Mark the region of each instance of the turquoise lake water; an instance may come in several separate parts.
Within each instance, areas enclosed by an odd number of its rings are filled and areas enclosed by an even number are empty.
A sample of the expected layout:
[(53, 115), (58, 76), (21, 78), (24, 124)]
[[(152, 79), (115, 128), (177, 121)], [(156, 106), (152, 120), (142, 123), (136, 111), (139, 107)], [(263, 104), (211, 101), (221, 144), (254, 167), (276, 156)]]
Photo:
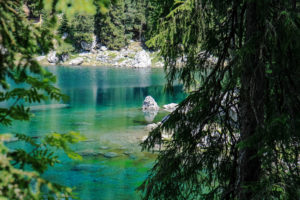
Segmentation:
[[(54, 106), (38, 107), (33, 111), (34, 117), (28, 122), (15, 122), (12, 127), (7, 128), (1, 127), (0, 132), (22, 133), (36, 137), (41, 137), (48, 133), (54, 132), (65, 133), (71, 131), (78, 131), (88, 139), (72, 146), (75, 151), (83, 155), (83, 160), (78, 162), (61, 155), (61, 163), (50, 169), (44, 174), (44, 178), (75, 188), (75, 192), (81, 200), (115, 200), (140, 199), (138, 194), (135, 190), (147, 176), (147, 172), (153, 164), (156, 155), (149, 152), (142, 152), (139, 144), (147, 132), (144, 127), (151, 122), (144, 115), (141, 108), (145, 97), (151, 95), (161, 108), (164, 104), (180, 102), (185, 96), (180, 86), (175, 86), (173, 94), (164, 92), (165, 76), (162, 69), (135, 69), (92, 67), (74, 67), (52, 66), (46, 68), (57, 76), (57, 87), (61, 88), (62, 92), (69, 96), (69, 100), (60, 106), (61, 102), (47, 102), (47, 104), (54, 104)], [(158, 122), (169, 113), (161, 109), (153, 121)], [(9, 147), (16, 147), (27, 148), (22, 142), (9, 143)], [(117, 157), (109, 158), (102, 155), (113, 155)]]

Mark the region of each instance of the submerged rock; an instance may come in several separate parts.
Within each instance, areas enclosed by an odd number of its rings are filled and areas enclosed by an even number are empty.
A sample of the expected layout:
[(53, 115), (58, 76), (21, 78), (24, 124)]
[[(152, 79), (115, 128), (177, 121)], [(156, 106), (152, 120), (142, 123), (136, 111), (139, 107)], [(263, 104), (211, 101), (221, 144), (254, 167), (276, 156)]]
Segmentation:
[(93, 139), (87, 139), (83, 141), (80, 142), (84, 142), (88, 143), (93, 142), (97, 142), (97, 140)]
[(71, 124), (78, 126), (87, 126), (92, 125), (92, 123), (81, 121), (82, 122), (77, 122)]
[(8, 136), (10, 137), (5, 137), (1, 138), (0, 142), (1, 141), (3, 141), (7, 143), (11, 143), (19, 141), (20, 140), (16, 137), (14, 137)]
[(92, 157), (101, 155), (104, 154), (100, 152), (96, 152), (92, 150), (83, 150), (85, 151), (76, 152), (80, 155), (86, 157)]
[(90, 164), (80, 164), (75, 166), (70, 170), (75, 171), (83, 171), (92, 172), (96, 172), (100, 170), (101, 168), (101, 167), (96, 165)]
[(104, 150), (110, 149), (110, 147), (106, 146), (100, 146), (99, 149)]
[(128, 159), (135, 160), (138, 158), (134, 155), (132, 154), (134, 153), (128, 152), (127, 152), (122, 153), (130, 158)]
[(120, 155), (114, 152), (106, 152), (108, 153), (104, 153), (103, 156), (106, 158), (114, 158), (119, 156)]

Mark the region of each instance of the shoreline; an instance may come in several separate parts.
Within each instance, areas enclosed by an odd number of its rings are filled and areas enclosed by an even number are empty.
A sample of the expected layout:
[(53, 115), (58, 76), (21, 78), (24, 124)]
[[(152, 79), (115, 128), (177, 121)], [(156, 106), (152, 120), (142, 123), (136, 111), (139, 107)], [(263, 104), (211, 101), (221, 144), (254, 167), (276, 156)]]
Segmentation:
[(163, 68), (164, 66), (163, 60), (159, 53), (160, 52), (155, 52), (149, 51), (143, 48), (139, 42), (132, 42), (129, 46), (118, 51), (114, 50), (109, 50), (104, 46), (97, 50), (93, 49), (89, 51), (85, 51), (80, 53), (64, 53), (58, 54), (55, 50), (51, 51), (48, 55), (41, 56), (37, 56), (36, 59), (40, 65), (45, 66), (52, 66), (56, 65), (69, 66), (82, 66), (87, 67), (91, 66), (95, 67), (99, 67), (103, 66), (121, 68)]
[(41, 66), (48, 67), (58, 66), (69, 67), (93, 67), (98, 68), (102, 67), (113, 68), (132, 69), (161, 69), (165, 68), (162, 66), (158, 66), (142, 67), (118, 66), (105, 63), (99, 63), (91, 65), (90, 63), (83, 63), (79, 65), (73, 65), (66, 63), (57, 63), (55, 64), (43, 62), (38, 62)]

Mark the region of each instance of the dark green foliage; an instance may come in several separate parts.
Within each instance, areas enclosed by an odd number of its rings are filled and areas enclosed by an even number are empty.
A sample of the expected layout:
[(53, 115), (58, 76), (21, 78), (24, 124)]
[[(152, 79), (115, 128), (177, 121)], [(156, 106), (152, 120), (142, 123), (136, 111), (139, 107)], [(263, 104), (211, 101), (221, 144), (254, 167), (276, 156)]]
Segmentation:
[(126, 44), (125, 29), (124, 22), (125, 18), (124, 13), (124, 1), (118, 1), (115, 3), (110, 5), (109, 11), (108, 12), (104, 14), (98, 13), (96, 16), (96, 33), (98, 37), (100, 43), (106, 46), (111, 49), (115, 49), (117, 50), (125, 46)]
[[(12, 119), (16, 119), (15, 111), (19, 112), (21, 116), (28, 116), (29, 109), (25, 109), (19, 104), (20, 100), (30, 103), (35, 102), (39, 102), (46, 99), (46, 95), (50, 96), (51, 98), (59, 100), (62, 96), (59, 89), (50, 84), (55, 82), (55, 77), (50, 73), (41, 68), (33, 56), (41, 52), (48, 52), (51, 47), (52, 49), (52, 36), (50, 30), (51, 26), (45, 27), (33, 26), (25, 17), (24, 13), (15, 11), (22, 7), (22, 1), (9, 1), (7, 2), (0, 2), (0, 18), (2, 21), (2, 25), (0, 28), (0, 45), (1, 50), (0, 59), (1, 66), (0, 73), (1, 86), (3, 89), (0, 93), (1, 101), (13, 100), (14, 101), (9, 108), (2, 108), (0, 115), (0, 122), (6, 124), (10, 124)], [(10, 88), (6, 80), (9, 78), (16, 83), (25, 83), (27, 87), (21, 88)]]
[(58, 30), (58, 33), (62, 36), (66, 33), (68, 34), (72, 32), (71, 26), (69, 22), (70, 18), (69, 20), (65, 14), (62, 14), (62, 16)]
[(175, 1), (173, 0), (153, 0), (151, 1), (146, 1), (145, 4), (146, 9), (145, 11), (146, 23), (146, 27), (145, 36), (146, 40), (148, 40), (152, 38), (157, 32), (159, 29), (163, 19), (165, 17), (169, 14), (173, 7)]
[(90, 15), (81, 15), (75, 14), (70, 21), (71, 34), (76, 42), (82, 41), (83, 40), (87, 42), (92, 42), (92, 36), (94, 32), (94, 16)]
[(145, 5), (146, 5), (144, 0), (125, 0), (125, 22), (124, 20), (125, 28), (125, 32), (127, 39), (140, 40), (142, 39), (143, 29), (144, 31), (144, 26), (146, 23), (145, 12), (146, 8)]
[[(56, 79), (54, 75), (42, 68), (34, 58), (35, 55), (42, 53), (48, 53), (53, 47), (52, 40), (54, 36), (52, 33), (55, 26), (55, 9), (43, 13), (48, 16), (41, 27), (40, 24), (33, 24), (27, 17), (23, 10), (24, 1), (20, 0), (0, 0), (0, 87), (1, 85), (0, 98), (1, 105), (0, 112), (0, 125), (7, 126), (13, 125), (14, 120), (29, 120), (31, 115), (29, 107), (25, 107), (24, 104), (28, 105), (51, 99), (59, 101), (64, 100), (64, 96), (59, 89), (54, 86)], [(17, 199), (23, 199), (27, 200), (38, 199), (68, 199), (73, 196), (71, 194), (71, 189), (48, 181), (42, 178), (39, 173), (43, 173), (48, 167), (53, 165), (58, 162), (57, 157), (54, 152), (59, 149), (63, 149), (70, 158), (81, 158), (69, 148), (69, 144), (71, 144), (82, 139), (77, 133), (72, 132), (68, 134), (59, 134), (55, 133), (46, 137), (43, 141), (36, 141), (29, 137), (19, 134), (16, 136), (18, 140), (24, 141), (31, 146), (33, 151), (26, 151), (23, 149), (16, 149), (13, 151), (6, 148), (2, 141), (10, 140), (8, 135), (0, 134), (0, 199), (6, 200)], [(30, 3), (41, 6), (44, 5), (38, 0), (31, 0)], [(13, 83), (14, 88), (8, 83)], [(52, 6), (56, 6), (54, 1)]]
[(24, 2), (26, 3), (25, 4), (28, 8), (30, 12), (29, 13), (29, 18), (39, 18), (42, 13), (43, 3), (43, 1), (41, 0), (28, 0)]
[[(88, 15), (76, 14), (67, 18), (65, 14), (63, 14), (61, 19), (59, 28), (58, 29), (60, 36), (67, 34), (67, 37), (64, 42), (67, 43), (74, 45), (74, 46), (77, 50), (81, 50), (81, 42), (84, 41), (88, 43), (92, 43), (93, 39), (94, 31), (94, 16), (92, 15)], [(67, 49), (66, 50), (67, 45), (63, 43), (61, 48), (58, 50), (65, 53)], [(66, 52), (71, 52), (73, 50), (72, 48)], [(60, 49), (64, 47), (64, 50)]]
[(71, 132), (67, 134), (60, 134), (54, 133), (47, 136), (41, 141), (37, 141), (37, 140), (22, 134), (17, 134), (16, 137), (19, 141), (23, 141), (30, 145), (32, 150), (26, 151), (22, 149), (14, 149), (13, 151), (9, 151), (2, 142), (8, 140), (12, 136), (6, 135), (0, 135), (0, 175), (0, 199), (22, 199), (26, 200), (39, 199), (54, 199), (58, 198), (62, 199), (66, 199), (73, 197), (71, 188), (56, 184), (41, 178), (39, 174), (45, 172), (50, 167), (59, 162), (58, 156), (54, 153), (61, 149), (65, 151), (71, 158), (82, 158), (72, 151), (68, 146), (68, 145), (82, 140), (83, 138), (77, 133)]
[(141, 40), (145, 29), (146, 21), (146, 15), (145, 17), (146, 9), (146, 2), (143, 0), (122, 0), (111, 4), (109, 9), (107, 13), (100, 13), (100, 9), (95, 17), (95, 32), (99, 39), (99, 42), (105, 45), (111, 49), (115, 49), (117, 50), (127, 45), (129, 40)]
[[(300, 195), (299, 149), (300, 145), (300, 101), (299, 97), (300, 85), (300, 75), (299, 4), (294, 1), (244, 0), (246, 1), (185, 0), (187, 1), (177, 1), (171, 6), (165, 3), (172, 1), (153, 1), (159, 8), (157, 16), (165, 17), (152, 29), (157, 32), (147, 44), (160, 48), (166, 62), (166, 70), (169, 87), (178, 79), (187, 88), (193, 91), (158, 129), (154, 130), (143, 144), (144, 149), (150, 149), (157, 144), (165, 145), (148, 178), (140, 188), (143, 192), (145, 199), (238, 199), (242, 200), (253, 199), (298, 199)], [(165, 130), (173, 133), (172, 141), (165, 141), (160, 137)], [(164, 11), (170, 10), (169, 14), (165, 15)]]

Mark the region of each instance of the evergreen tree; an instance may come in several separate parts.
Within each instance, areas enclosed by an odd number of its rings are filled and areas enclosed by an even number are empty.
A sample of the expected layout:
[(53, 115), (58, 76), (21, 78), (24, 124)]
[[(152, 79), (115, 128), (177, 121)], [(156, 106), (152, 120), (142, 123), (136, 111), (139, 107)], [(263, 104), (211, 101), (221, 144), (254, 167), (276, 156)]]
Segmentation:
[(175, 1), (173, 0), (164, 0), (166, 1), (160, 0), (153, 0), (149, 1), (146, 1), (145, 5), (146, 9), (145, 11), (146, 25), (145, 37), (147, 41), (148, 40), (151, 39), (157, 32), (160, 27), (160, 23), (162, 23), (162, 19), (168, 15), (172, 9)]
[(143, 30), (146, 23), (145, 11), (146, 9), (144, 0), (125, 0), (125, 32), (128, 39), (132, 39), (141, 41), (142, 37)]
[[(152, 132), (143, 144), (143, 148), (150, 149), (157, 144), (164, 145), (149, 176), (141, 187), (145, 199), (238, 199), (242, 200), (263, 199), (298, 199), (300, 195), (300, 171), (299, 167), (300, 125), (300, 74), (299, 5), (298, 1), (250, 0), (239, 1), (235, 0), (226, 1), (210, 0), (177, 1), (170, 7), (167, 3), (173, 1), (153, 1), (161, 6), (157, 16), (163, 16), (156, 34), (147, 44), (160, 48), (166, 63), (165, 67), (169, 87), (178, 79), (187, 89), (194, 90), (190, 94), (169, 117), (162, 125)], [(161, 136), (164, 131), (173, 133), (171, 141), (164, 141)], [(172, 9), (166, 16), (162, 10)]]
[(94, 21), (94, 16), (92, 15), (87, 15), (77, 14), (77, 12), (74, 16), (70, 17), (69, 28), (70, 30), (69, 35), (70, 33), (69, 41), (71, 40), (72, 42), (79, 51), (81, 48), (81, 42), (84, 41), (88, 43), (92, 43), (94, 34), (94, 26), (95, 28)]
[(101, 13), (100, 8), (95, 18), (95, 32), (98, 37), (100, 42), (105, 45), (112, 49), (119, 49), (125, 46), (128, 42), (128, 40), (137, 40), (141, 41), (145, 30), (146, 20), (146, 1), (142, 0), (122, 0), (111, 4), (109, 11), (105, 14)]
[[(24, 106), (30, 106), (31, 103), (37, 103), (49, 99), (60, 101), (64, 99), (64, 96), (59, 89), (54, 86), (55, 80), (55, 76), (40, 66), (34, 56), (42, 52), (47, 53), (53, 48), (52, 40), (54, 37), (53, 32), (56, 20), (55, 6), (58, 1), (53, 1), (49, 10), (49, 19), (41, 26), (37, 26), (28, 21), (28, 17), (24, 11), (24, 4), (29, 2), (33, 5), (43, 6), (43, 0), (32, 0), (28, 1), (18, 0), (0, 0), (0, 89), (0, 126), (11, 126), (15, 120), (29, 120), (31, 115), (30, 108)], [(6, 200), (17, 199), (31, 200), (46, 199), (72, 199), (71, 188), (65, 187), (44, 179), (40, 175), (48, 168), (58, 162), (58, 158), (55, 153), (57, 149), (63, 149), (70, 158), (81, 158), (69, 148), (69, 144), (82, 140), (83, 138), (76, 133), (72, 132), (66, 134), (60, 134), (54, 133), (44, 138), (43, 140), (37, 141), (25, 135), (17, 134), (16, 136), (20, 141), (24, 141), (32, 147), (33, 151), (27, 151), (24, 149), (14, 149), (13, 151), (7, 148), (3, 142), (7, 140), (10, 136), (6, 134), (0, 134), (0, 199)], [(13, 82), (14, 87), (9, 84)]]
[(30, 0), (26, 0), (24, 6), (25, 4), (28, 8), (30, 12), (29, 13), (29, 17), (32, 18), (39, 18), (42, 13), (43, 2), (42, 1)]
[(108, 12), (104, 14), (100, 12), (99, 11), (95, 18), (96, 34), (100, 43), (108, 47), (108, 48), (117, 50), (125, 46), (126, 44), (125, 29), (124, 22), (125, 18), (124, 13), (124, 1), (116, 1), (114, 4), (113, 1), (110, 5), (109, 11)]

